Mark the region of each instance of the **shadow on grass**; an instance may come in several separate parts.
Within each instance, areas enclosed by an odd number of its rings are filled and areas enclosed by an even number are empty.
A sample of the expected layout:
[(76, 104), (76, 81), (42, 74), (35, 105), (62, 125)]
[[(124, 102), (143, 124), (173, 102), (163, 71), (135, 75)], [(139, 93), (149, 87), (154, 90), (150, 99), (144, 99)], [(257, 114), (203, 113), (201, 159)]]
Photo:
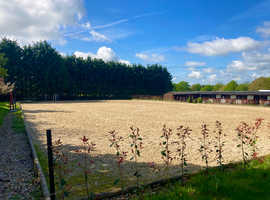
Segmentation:
[(0, 127), (3, 123), (3, 121), (6, 115), (8, 114), (9, 110), (9, 106), (7, 102), (0, 102)]
[(206, 176), (204, 172), (200, 172), (196, 174), (190, 176), (189, 179), (184, 186), (176, 182), (166, 186), (167, 187), (160, 188), (160, 190), (154, 194), (150, 195), (149, 194), (144, 196), (144, 199), (159, 200), (177, 200), (181, 199), (190, 200), (196, 199), (197, 200), (222, 199), (230, 200), (247, 199), (245, 200), (264, 199), (269, 199), (270, 193), (269, 189), (270, 185), (269, 178), (270, 180), (270, 156), (265, 156), (263, 162), (259, 162), (258, 160), (253, 160), (249, 162), (249, 166), (245, 169), (242, 164), (230, 165), (225, 166), (225, 170), (223, 172), (217, 168), (212, 168), (209, 172), (209, 176)]

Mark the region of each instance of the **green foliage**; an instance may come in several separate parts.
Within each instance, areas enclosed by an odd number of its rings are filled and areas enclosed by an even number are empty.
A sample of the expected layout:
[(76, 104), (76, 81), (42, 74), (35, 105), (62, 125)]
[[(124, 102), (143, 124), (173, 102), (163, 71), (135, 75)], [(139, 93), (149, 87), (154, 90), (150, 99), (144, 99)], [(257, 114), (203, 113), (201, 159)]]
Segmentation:
[(20, 106), (17, 103), (16, 107), (17, 111), (13, 114), (15, 115), (12, 122), (12, 126), (13, 130), (17, 133), (24, 133), (26, 132), (25, 128), (24, 121), (22, 113), (22, 110), (19, 109)]
[(176, 84), (174, 89), (176, 90), (174, 91), (190, 91), (191, 89), (189, 83), (185, 81), (183, 81), (179, 82), (178, 84)]
[(201, 97), (197, 98), (197, 103), (202, 103), (203, 101)]
[(146, 194), (144, 197), (145, 200), (190, 200), (227, 199), (236, 200), (241, 199), (252, 200), (256, 199), (261, 200), (268, 199), (270, 194), (269, 188), (270, 186), (269, 178), (270, 176), (270, 156), (267, 156), (263, 162), (256, 160), (251, 161), (248, 167), (243, 172), (241, 164), (237, 165), (233, 165), (229, 166), (222, 171), (217, 168), (210, 169), (209, 172), (212, 175), (205, 176), (203, 172), (192, 175), (188, 180), (184, 186), (181, 183), (177, 182), (168, 185), (158, 190), (160, 192), (153, 194)]
[(270, 77), (266, 78), (268, 77), (261, 77), (257, 79), (256, 79), (251, 83), (249, 84), (248, 89), (249, 91), (264, 90), (270, 90)]
[(224, 87), (224, 91), (235, 91), (238, 86), (237, 82), (233, 80), (231, 81)]
[(214, 86), (210, 85), (204, 85), (201, 89), (201, 91), (213, 91)]
[(0, 127), (3, 123), (3, 121), (6, 115), (8, 114), (9, 110), (8, 103), (4, 102), (0, 102)]
[(188, 96), (187, 101), (188, 103), (192, 103), (192, 99), (189, 97)]
[(6, 59), (5, 67), (8, 71), (7, 81), (11, 83), (16, 83), (15, 88), (17, 98), (22, 98), (51, 99), (54, 94), (60, 95), (63, 99), (80, 98), (101, 98), (126, 97), (137, 94), (160, 95), (172, 90), (171, 75), (166, 68), (156, 64), (145, 67), (141, 65), (134, 64), (130, 66), (116, 62), (105, 62), (102, 60), (89, 58), (85, 59), (69, 56), (62, 57), (47, 41), (38, 42), (21, 48), (16, 41), (9, 40), (4, 38), (0, 43), (0, 53), (5, 54)]
[(236, 89), (236, 91), (248, 91), (249, 83), (242, 83), (244, 84), (239, 84)]
[(4, 68), (5, 64), (7, 63), (8, 59), (4, 57), (4, 54), (0, 54), (0, 77), (1, 77), (5, 78), (7, 75), (7, 69)]
[(194, 84), (191, 86), (191, 90), (194, 91), (200, 91), (201, 89), (201, 85), (199, 84)]
[(214, 84), (213, 91), (221, 91), (225, 88), (222, 88), (225, 86), (221, 83), (217, 83), (215, 86)]

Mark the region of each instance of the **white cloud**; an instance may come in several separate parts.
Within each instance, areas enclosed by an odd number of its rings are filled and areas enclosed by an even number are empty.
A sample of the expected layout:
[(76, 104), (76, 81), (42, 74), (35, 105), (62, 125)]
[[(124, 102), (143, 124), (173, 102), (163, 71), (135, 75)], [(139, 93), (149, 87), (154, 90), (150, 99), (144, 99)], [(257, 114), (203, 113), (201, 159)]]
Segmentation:
[(159, 54), (151, 53), (153, 54), (141, 53), (136, 53), (136, 57), (140, 58), (142, 60), (150, 62), (161, 62), (165, 60), (165, 57), (163, 55)]
[(189, 74), (188, 75), (189, 78), (194, 78), (199, 79), (201, 77), (201, 73), (198, 71), (193, 71)]
[(107, 37), (104, 35), (93, 30), (91, 31), (90, 32), (90, 33), (92, 37), (93, 40), (98, 42), (102, 42), (106, 41), (111, 42), (111, 40)]
[(207, 64), (205, 62), (201, 62), (191, 61), (187, 61), (185, 64), (185, 66), (192, 67), (197, 67), (204, 66)]
[(132, 64), (130, 62), (126, 60), (120, 59), (119, 62), (123, 64), (130, 65)]
[(87, 53), (79, 51), (75, 51), (74, 54), (76, 57), (80, 57), (84, 59), (88, 59), (86, 58), (89, 57), (95, 58), (95, 54), (90, 53), (92, 52), (87, 52)]
[(212, 74), (208, 76), (208, 80), (211, 82), (214, 82), (216, 80), (217, 76), (216, 74)]
[(86, 52), (75, 51), (74, 54), (77, 57), (81, 57), (85, 59), (88, 57), (99, 59), (101, 59), (105, 61), (105, 62), (112, 61), (119, 62), (128, 65), (130, 65), (130, 62), (126, 60), (120, 59), (112, 49), (105, 46), (99, 48), (96, 54), (90, 53), (92, 52), (84, 53)]
[(257, 28), (256, 31), (256, 32), (261, 34), (261, 35), (265, 37), (269, 37), (270, 35), (270, 21), (265, 21), (263, 25), (263, 26)]
[(211, 68), (206, 68), (202, 70), (207, 73), (212, 73), (214, 70)]
[(249, 37), (241, 37), (234, 39), (216, 38), (215, 40), (203, 42), (204, 43), (197, 43), (189, 42), (187, 45), (187, 51), (191, 53), (204, 55), (206, 56), (210, 56), (223, 55), (234, 52), (240, 52), (242, 51), (254, 49), (260, 46), (260, 42), (257, 41)]
[(245, 53), (246, 52), (242, 53), (242, 59), (240, 60), (235, 60), (227, 66), (227, 69), (230, 71), (236, 70), (239, 71), (270, 71), (270, 53), (263, 53), (257, 52)]
[(82, 17), (84, 12), (83, 4), (83, 0), (40, 0), (36, 1), (30, 0), (9, 0), (7, 1), (0, 1), (0, 36), (3, 37), (13, 38), (18, 40), (22, 42), (29, 42), (41, 40), (53, 40), (57, 41), (61, 43), (65, 43), (63, 36), (63, 32), (66, 28), (71, 26), (75, 26)]
[(88, 57), (100, 59), (104, 60), (105, 62), (110, 61), (116, 61), (118, 60), (116, 55), (114, 51), (110, 48), (104, 46), (99, 48), (96, 54), (94, 54), (90, 52), (87, 53), (78, 51), (74, 52), (74, 55), (77, 57), (81, 57), (85, 59)]

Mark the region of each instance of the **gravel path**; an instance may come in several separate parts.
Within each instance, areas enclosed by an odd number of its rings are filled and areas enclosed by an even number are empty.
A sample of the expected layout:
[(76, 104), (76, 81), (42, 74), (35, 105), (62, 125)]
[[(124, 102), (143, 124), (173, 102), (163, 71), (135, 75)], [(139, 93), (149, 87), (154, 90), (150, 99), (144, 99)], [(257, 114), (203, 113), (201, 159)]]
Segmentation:
[(29, 144), (28, 144), (26, 135), (22, 133), (16, 133), (11, 129), (12, 123), (12, 115), (10, 112), (5, 119), (1, 128), (0, 129), (0, 192), (0, 200), (11, 199), (15, 200), (22, 199), (34, 199), (31, 194), (35, 191), (37, 187), (34, 177), (33, 164), (31, 156), (31, 150)]

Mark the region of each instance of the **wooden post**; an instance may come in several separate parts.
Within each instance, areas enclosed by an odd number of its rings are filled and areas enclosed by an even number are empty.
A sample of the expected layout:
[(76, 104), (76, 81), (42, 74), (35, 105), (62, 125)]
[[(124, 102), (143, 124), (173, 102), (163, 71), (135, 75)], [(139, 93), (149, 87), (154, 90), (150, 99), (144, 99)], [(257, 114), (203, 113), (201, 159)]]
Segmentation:
[(47, 130), (46, 132), (47, 136), (47, 143), (48, 159), (49, 175), (50, 191), (51, 200), (55, 200), (55, 191), (54, 176), (53, 159), (52, 145), (52, 141), (51, 130)]

